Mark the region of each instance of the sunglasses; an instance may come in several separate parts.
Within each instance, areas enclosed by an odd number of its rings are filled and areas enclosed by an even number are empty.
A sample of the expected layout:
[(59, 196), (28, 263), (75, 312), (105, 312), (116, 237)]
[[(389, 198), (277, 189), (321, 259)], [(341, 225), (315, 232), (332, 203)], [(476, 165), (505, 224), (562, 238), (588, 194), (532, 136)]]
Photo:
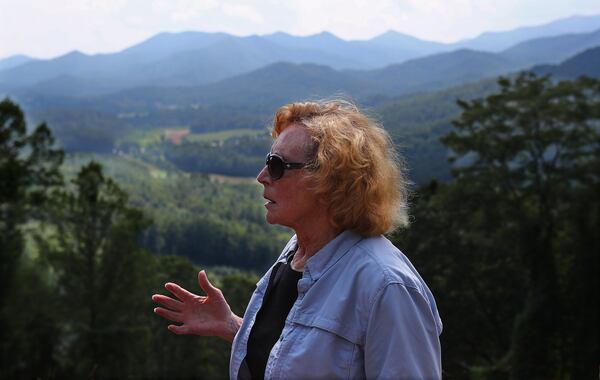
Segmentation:
[(306, 164), (304, 163), (291, 163), (285, 162), (283, 158), (277, 154), (269, 153), (266, 157), (266, 165), (270, 176), (273, 180), (277, 180), (281, 178), (284, 174), (285, 170), (298, 169), (304, 168)]

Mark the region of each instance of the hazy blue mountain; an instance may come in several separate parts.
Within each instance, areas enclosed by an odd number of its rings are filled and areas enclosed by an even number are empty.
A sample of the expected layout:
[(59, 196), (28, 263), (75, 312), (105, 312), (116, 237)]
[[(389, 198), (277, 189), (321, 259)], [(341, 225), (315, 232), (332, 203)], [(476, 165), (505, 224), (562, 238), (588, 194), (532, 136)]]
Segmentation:
[(323, 51), (327, 51), (339, 57), (337, 62), (317, 62), (313, 60), (308, 60), (309, 62), (327, 64), (336, 69), (370, 69), (379, 68), (394, 63), (398, 63), (413, 58), (437, 52), (448, 49), (447, 45), (423, 40), (393, 31), (389, 31), (369, 40), (363, 41), (348, 41), (341, 39), (330, 33), (326, 32), (304, 37), (295, 36), (280, 32), (263, 36), (266, 39), (292, 49), (303, 49), (310, 48)]
[(463, 40), (453, 45), (454, 48), (462, 47), (471, 49), (488, 51), (499, 52), (524, 41), (536, 38), (554, 36), (563, 34), (582, 33), (590, 32), (600, 28), (600, 15), (591, 15), (587, 16), (573, 16), (553, 21), (542, 25), (522, 27), (510, 31), (490, 32), (486, 32), (475, 38)]
[[(399, 52), (390, 53), (382, 47), (363, 42), (347, 42), (327, 33), (306, 37), (297, 37), (279, 34), (263, 37), (257, 36), (239, 37), (218, 33), (186, 32), (182, 33), (162, 33), (134, 46), (117, 53), (88, 55), (75, 51), (53, 59), (31, 62), (0, 72), (0, 82), (5, 86), (31, 86), (68, 75), (73, 82), (86, 83), (77, 93), (101, 93), (107, 89), (116, 90), (140, 86), (157, 85), (171, 86), (204, 84), (242, 73), (251, 71), (263, 66), (280, 61), (303, 63), (307, 62), (331, 66), (335, 68), (383, 66), (387, 62), (394, 61)], [(103, 82), (103, 89), (95, 89), (89, 86), (97, 81)], [(47, 90), (51, 88), (69, 90), (71, 86), (46, 86)]]
[(0, 59), (0, 71), (18, 66), (23, 64), (34, 60), (34, 58), (24, 55), (15, 55), (2, 59)]
[(141, 110), (155, 109), (157, 104), (178, 108), (190, 107), (195, 104), (212, 105), (239, 105), (255, 106), (264, 111), (273, 109), (279, 105), (294, 100), (327, 97), (338, 95), (372, 103), (375, 97), (387, 98), (403, 94), (436, 90), (501, 74), (509, 73), (519, 67), (513, 63), (495, 54), (463, 50), (455, 52), (443, 53), (376, 70), (336, 70), (327, 66), (312, 64), (295, 64), (282, 62), (269, 65), (256, 70), (206, 85), (190, 87), (146, 87), (124, 91), (99, 98), (97, 103), (110, 104), (107, 109), (115, 107), (124, 110)]
[(173, 54), (185, 51), (196, 50), (209, 46), (231, 36), (225, 33), (211, 33), (194, 31), (194, 32), (169, 33), (160, 33), (140, 43), (123, 50), (115, 55), (141, 61), (154, 61), (166, 58)]
[(200, 50), (180, 52), (162, 60), (145, 66), (138, 71), (140, 75), (155, 78), (154, 84), (171, 86), (176, 85), (196, 85), (209, 83), (254, 70), (279, 61), (286, 61), (298, 63), (310, 62), (318, 64), (331, 65), (341, 61), (341, 57), (327, 52), (309, 48), (293, 49), (279, 45), (257, 36), (243, 37), (235, 37), (229, 36)]
[[(90, 84), (96, 81), (105, 82), (105, 86), (113, 90), (117, 90), (133, 86), (147, 85), (157, 78), (143, 75), (144, 72), (156, 72), (146, 67), (177, 53), (204, 48), (230, 36), (224, 33), (184, 32), (182, 33), (161, 33), (129, 48), (116, 53), (88, 55), (75, 51), (52, 59), (35, 61), (18, 67), (0, 72), (0, 83), (13, 85), (28, 86), (34, 85), (39, 82), (46, 82), (65, 75), (70, 76), (73, 81)], [(89, 93), (98, 93), (92, 88), (86, 88), (84, 92)]]
[[(328, 66), (312, 64), (274, 63), (255, 70), (208, 84), (193, 86), (144, 86), (88, 99), (106, 111), (113, 109), (141, 112), (161, 108), (180, 109), (200, 104), (208, 106), (221, 105), (238, 105), (256, 106), (264, 110), (276, 107), (285, 102), (307, 98), (317, 98), (335, 95), (349, 96), (357, 100), (371, 102), (376, 97), (388, 97), (418, 92), (433, 91), (456, 85), (512, 72), (520, 68), (517, 64), (496, 54), (464, 50), (447, 53), (442, 53), (375, 70), (336, 70)], [(86, 93), (86, 85), (95, 85), (66, 75), (56, 80), (45, 81), (37, 90), (32, 88), (30, 92), (39, 95), (49, 95), (61, 86), (71, 86), (66, 94), (73, 96)]]
[(6, 83), (24, 85), (32, 85), (38, 82), (50, 79), (62, 75), (72, 75), (85, 70), (88, 66), (93, 64), (93, 58), (78, 51), (73, 51), (57, 58), (46, 60), (35, 60), (0, 72), (0, 83)]
[(580, 76), (584, 75), (600, 79), (600, 47), (594, 47), (596, 48), (589, 49), (566, 60), (558, 65), (541, 65), (535, 67), (531, 70), (540, 75), (550, 74), (559, 79), (574, 79)]
[(476, 81), (480, 79), (510, 72), (521, 68), (517, 63), (493, 53), (480, 52), (465, 49), (446, 53), (441, 53), (386, 67), (381, 69), (362, 72), (354, 71), (353, 74), (370, 84), (372, 91), (379, 91), (380, 93), (399, 94), (414, 92), (436, 90), (459, 84)]
[[(30, 87), (32, 91), (61, 94), (86, 95), (102, 94), (142, 86), (193, 86), (213, 82), (259, 68), (280, 61), (287, 61), (299, 63), (308, 62), (327, 65), (337, 65), (345, 59), (328, 51), (308, 48), (287, 48), (257, 36), (243, 37), (236, 37), (223, 34), (183, 33), (177, 35), (165, 34), (118, 53), (111, 54), (87, 55), (76, 51), (54, 59), (34, 62), (0, 72), (0, 88)], [(64, 82), (65, 76), (70, 77)], [(187, 50), (181, 46), (188, 46)], [(34, 89), (39, 85), (41, 89)]]
[[(419, 48), (419, 40), (389, 33), (374, 42), (360, 41), (344, 41), (327, 32), (307, 37), (296, 37), (281, 33), (268, 36), (235, 37), (223, 34), (191, 33), (174, 34), (162, 34), (121, 52), (112, 54), (85, 55), (76, 51), (54, 59), (27, 64), (0, 73), (0, 82), (4, 85), (31, 87), (31, 90), (47, 94), (93, 95), (122, 90), (128, 88), (152, 86), (196, 86), (244, 73), (280, 61), (326, 65), (336, 69), (347, 67), (379, 67), (385, 63), (403, 60), (407, 57), (419, 54), (415, 50), (426, 51), (424, 47)], [(407, 53), (397, 47), (403, 42), (414, 51)], [(429, 46), (441, 47), (426, 41)]]
[(547, 37), (530, 40), (516, 45), (502, 52), (501, 55), (504, 57), (524, 65), (531, 65), (543, 63), (551, 64), (560, 63), (565, 59), (592, 47), (600, 46), (600, 28), (590, 33), (569, 34), (552, 37)]
[(78, 77), (66, 74), (61, 75), (45, 80), (38, 82), (34, 85), (18, 88), (19, 93), (26, 93), (51, 96), (59, 94), (65, 95), (71, 97), (81, 97), (92, 96), (100, 94), (108, 94), (119, 90), (121, 88), (113, 81), (107, 81), (100, 78), (95, 79), (86, 77)]
[(361, 79), (333, 69), (327, 66), (311, 64), (294, 64), (281, 62), (271, 65), (252, 72), (205, 86), (203, 90), (207, 95), (212, 94), (216, 96), (213, 101), (227, 102), (231, 100), (242, 103), (282, 104), (286, 102), (310, 98), (319, 98), (335, 94), (346, 95), (362, 92), (369, 84)]
[(197, 104), (201, 104), (205, 106), (224, 105), (238, 106), (243, 105), (270, 111), (281, 104), (294, 100), (329, 96), (334, 93), (358, 93), (368, 86), (360, 80), (343, 72), (337, 71), (327, 66), (311, 64), (297, 64), (280, 62), (243, 74), (214, 83), (201, 86), (189, 87), (154, 87), (138, 88), (96, 98), (96, 102), (100, 105), (105, 104), (107, 109), (115, 108), (125, 110), (140, 110), (154, 109), (157, 104), (168, 105), (174, 108), (185, 108)]
[(415, 37), (406, 34), (391, 30), (370, 39), (368, 42), (389, 49), (402, 49), (410, 52), (422, 54), (428, 54), (445, 50), (450, 49), (450, 44), (436, 42), (419, 39)]
[(305, 36), (296, 36), (281, 32), (276, 32), (276, 33), (259, 36), (264, 39), (278, 44), (282, 46), (305, 49), (305, 48), (334, 50), (339, 49), (343, 49), (346, 45), (348, 41), (342, 39), (329, 32), (322, 32), (317, 34)]
[[(67, 82), (61, 87), (57, 82), (64, 77), (69, 77), (73, 81), (87, 83), (85, 93), (94, 94), (103, 92), (102, 87), (110, 91), (115, 91), (127, 86), (140, 85), (146, 81), (135, 81), (137, 63), (132, 63), (125, 59), (120, 59), (118, 54), (104, 54), (88, 55), (78, 51), (74, 51), (53, 59), (43, 60), (35, 60), (7, 70), (0, 71), (0, 89), (8, 85), (14, 87), (29, 87), (33, 92), (38, 85), (44, 87), (47, 82), (55, 82), (58, 93), (68, 93), (70, 87)], [(101, 83), (101, 88), (95, 88), (94, 83)]]
[[(367, 41), (345, 41), (327, 32), (301, 37), (280, 33), (263, 36), (238, 37), (220, 33), (185, 32), (181, 33), (162, 33), (118, 53), (87, 55), (76, 51), (53, 59), (31, 61), (0, 71), (0, 93), (10, 93), (16, 90), (46, 95), (85, 96), (101, 95), (136, 88), (179, 87), (195, 87), (213, 83), (222, 90), (221, 80), (252, 72), (278, 62), (310, 63), (345, 72), (336, 74), (331, 80), (344, 79), (361, 82), (365, 86), (358, 89), (360, 96), (386, 95), (437, 89), (507, 72), (539, 63), (555, 62), (596, 44), (600, 32), (564, 35), (556, 37), (531, 40), (508, 49), (498, 55), (462, 49), (450, 51), (445, 50), (459, 45), (448, 45), (425, 41), (396, 32), (390, 31)], [(510, 32), (489, 34), (512, 41), (529, 36), (559, 32), (568, 29), (572, 32), (587, 28), (600, 20), (600, 16), (576, 16), (537, 27), (521, 28)], [(340, 83), (336, 86), (341, 90), (352, 87), (354, 82)], [(477, 40), (467, 41), (476, 45)], [(296, 78), (289, 78), (291, 84)]]
[[(301, 62), (307, 62), (325, 64), (337, 69), (346, 68), (365, 68), (380, 64), (380, 56), (387, 54), (382, 50), (359, 41), (348, 41), (341, 39), (329, 32), (323, 32), (318, 34), (306, 36), (295, 36), (281, 32), (276, 33), (262, 36), (260, 37), (266, 40), (275, 43), (290, 50), (301, 50), (310, 49), (314, 54), (304, 56)], [(337, 57), (337, 60), (328, 62), (314, 60), (319, 57), (315, 52), (327, 52)]]

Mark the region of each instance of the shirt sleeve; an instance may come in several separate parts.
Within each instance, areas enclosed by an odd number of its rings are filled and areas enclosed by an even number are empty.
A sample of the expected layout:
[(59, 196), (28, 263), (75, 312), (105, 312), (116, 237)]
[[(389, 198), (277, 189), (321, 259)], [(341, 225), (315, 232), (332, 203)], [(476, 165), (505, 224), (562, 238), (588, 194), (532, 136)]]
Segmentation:
[(441, 379), (441, 354), (438, 325), (432, 309), (426, 299), (417, 289), (409, 288), (397, 283), (392, 283), (383, 288), (379, 293), (372, 306), (367, 328), (365, 342), (365, 370), (367, 379)]

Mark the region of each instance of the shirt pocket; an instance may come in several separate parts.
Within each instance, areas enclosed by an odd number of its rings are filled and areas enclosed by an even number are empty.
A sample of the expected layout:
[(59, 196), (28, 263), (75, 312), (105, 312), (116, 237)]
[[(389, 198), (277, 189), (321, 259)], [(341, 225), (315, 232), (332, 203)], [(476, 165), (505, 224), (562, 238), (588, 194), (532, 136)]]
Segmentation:
[(282, 353), (281, 359), (289, 364), (282, 367), (291, 379), (351, 379), (364, 377), (364, 370), (362, 350), (358, 344), (343, 326), (335, 322), (317, 318), (310, 321), (304, 320), (294, 320), (292, 332), (286, 339), (290, 349)]

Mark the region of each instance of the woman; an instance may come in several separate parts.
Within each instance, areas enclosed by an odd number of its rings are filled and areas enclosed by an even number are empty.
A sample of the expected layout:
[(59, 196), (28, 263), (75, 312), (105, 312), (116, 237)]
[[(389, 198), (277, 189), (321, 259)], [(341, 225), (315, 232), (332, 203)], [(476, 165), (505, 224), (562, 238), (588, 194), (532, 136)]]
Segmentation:
[(272, 132), (275, 141), (257, 180), (263, 185), (267, 222), (290, 227), (295, 232), (277, 261), (258, 283), (243, 318), (233, 314), (220, 290), (211, 285), (204, 271), (199, 273), (198, 281), (207, 296), (197, 296), (172, 283), (164, 285), (178, 300), (155, 294), (152, 299), (164, 306), (154, 309), (158, 315), (181, 324), (167, 327), (174, 333), (218, 336), (233, 343), (230, 367), (230, 378), (311, 379), (357, 378), (410, 379), (441, 378), (440, 335), (442, 326), (432, 294), (409, 260), (382, 235), (406, 223), (406, 185), (388, 134), (348, 102), (333, 101), (288, 104), (279, 109), (274, 120)]

